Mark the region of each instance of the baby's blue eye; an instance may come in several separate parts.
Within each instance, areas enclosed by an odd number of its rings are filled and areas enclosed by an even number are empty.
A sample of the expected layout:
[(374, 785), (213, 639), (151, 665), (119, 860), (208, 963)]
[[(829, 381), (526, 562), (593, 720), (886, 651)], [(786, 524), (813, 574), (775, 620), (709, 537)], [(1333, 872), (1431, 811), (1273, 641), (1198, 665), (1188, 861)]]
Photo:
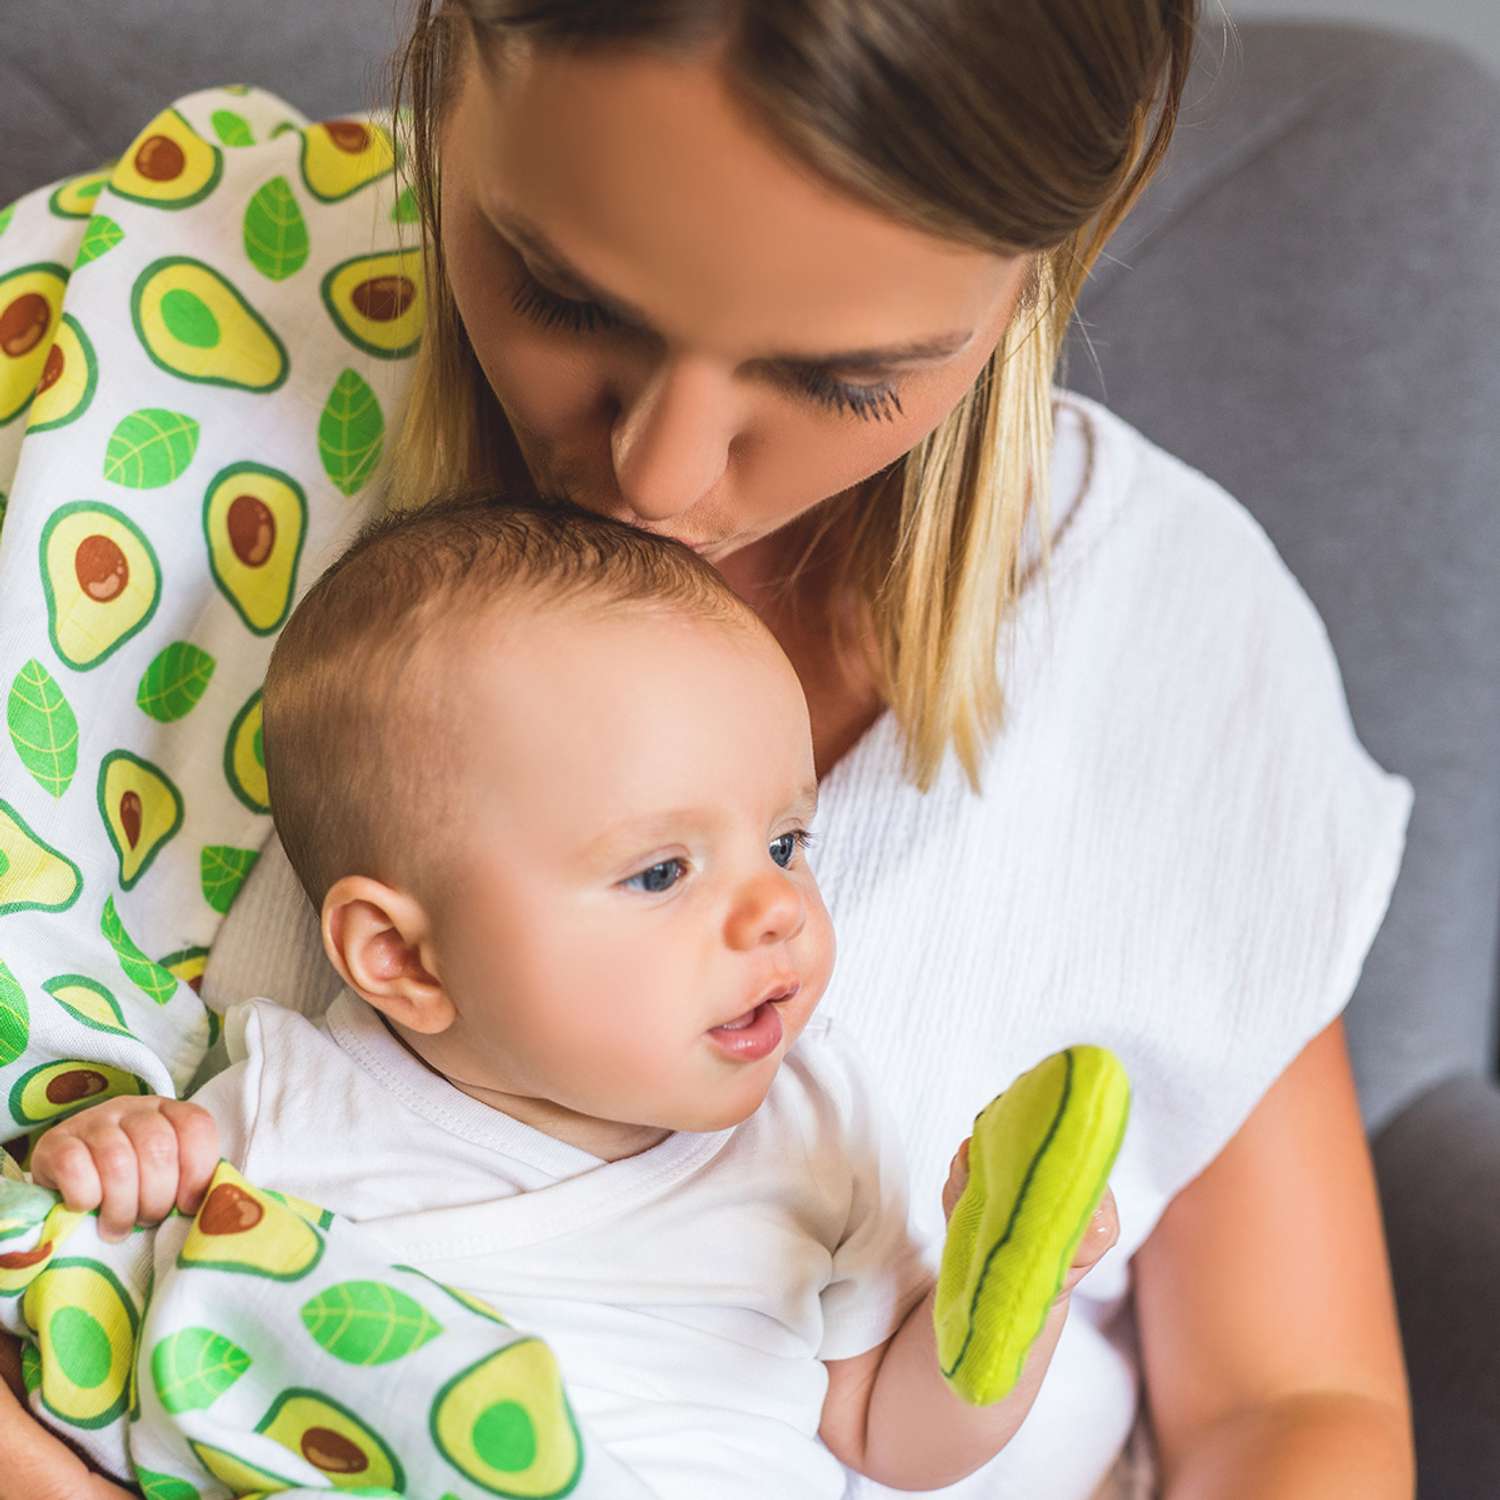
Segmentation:
[(664, 892), (677, 883), (683, 872), (683, 860), (671, 859), (656, 864), (626, 879), (622, 884), (654, 894)]
[(798, 847), (806, 847), (811, 841), (811, 835), (802, 829), (778, 837), (770, 846), (772, 860), (785, 869), (790, 865)]

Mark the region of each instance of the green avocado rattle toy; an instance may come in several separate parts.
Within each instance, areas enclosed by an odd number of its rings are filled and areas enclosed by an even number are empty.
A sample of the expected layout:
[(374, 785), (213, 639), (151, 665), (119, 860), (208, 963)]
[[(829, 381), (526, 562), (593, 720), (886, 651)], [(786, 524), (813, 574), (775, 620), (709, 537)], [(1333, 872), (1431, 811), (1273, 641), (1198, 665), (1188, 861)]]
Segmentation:
[(1004, 1398), (1017, 1383), (1027, 1354), (1043, 1325), (1104, 1191), (1124, 1135), (1130, 1108), (1129, 1083), (1121, 1063), (1108, 1049), (1080, 1044), (1049, 1056), (990, 1102), (975, 1119), (969, 1151), (969, 1181), (951, 1213), (933, 1308), (938, 1354), (943, 1374), (954, 1391), (972, 1405), (990, 1405)]

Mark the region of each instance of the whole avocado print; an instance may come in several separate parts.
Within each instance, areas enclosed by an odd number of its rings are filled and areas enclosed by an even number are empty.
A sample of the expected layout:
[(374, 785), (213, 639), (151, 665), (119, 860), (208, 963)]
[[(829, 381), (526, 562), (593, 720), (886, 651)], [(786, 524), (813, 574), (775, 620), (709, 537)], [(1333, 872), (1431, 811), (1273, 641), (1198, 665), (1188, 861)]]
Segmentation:
[(177, 1257), (177, 1265), (241, 1272), (274, 1280), (296, 1280), (309, 1274), (323, 1254), (323, 1238), (293, 1210), (250, 1185), (228, 1163), (221, 1163), (214, 1173), (209, 1190)]
[(98, 807), (119, 860), (120, 888), (130, 890), (143, 875), (166, 842), (180, 829), (183, 819), (183, 800), (175, 784), (157, 767), (130, 752), (121, 750), (108, 753), (101, 762), (97, 787)]
[(292, 1388), (281, 1393), (255, 1429), (298, 1455), (331, 1478), (340, 1489), (353, 1485), (403, 1490), (405, 1481), (400, 1462), (380, 1437), (341, 1404), (314, 1390)]
[(578, 1431), (553, 1352), (537, 1338), (524, 1337), (462, 1371), (439, 1391), (429, 1415), (432, 1437), (446, 1460), (463, 1475), (494, 1495), (540, 1500), (566, 1495), (577, 1483), (584, 1462)]
[(12, 1087), (9, 1098), (10, 1111), (16, 1122), (25, 1127), (51, 1124), (88, 1106), (106, 1099), (120, 1096), (148, 1094), (150, 1090), (141, 1078), (110, 1065), (78, 1060), (62, 1060), (41, 1065), (20, 1077)]
[(183, 379), (264, 393), (276, 390), (285, 381), (289, 367), (286, 349), (277, 335), (228, 279), (203, 262), (184, 256), (166, 256), (151, 263), (138, 276), (132, 292), (131, 310), (134, 327), (147, 354), (160, 368)]
[(56, 653), (67, 665), (81, 671), (95, 668), (152, 619), (160, 598), (160, 571), (154, 549), (139, 528), (120, 511), (101, 502), (77, 501), (55, 510), (43, 529), (39, 547), (42, 582), (47, 605), (49, 632)]
[(41, 987), (75, 1019), (90, 1028), (122, 1035), (131, 1035), (115, 996), (102, 984), (84, 975), (71, 973), (59, 975), (44, 981)]
[(110, 179), (110, 190), (126, 199), (167, 209), (184, 209), (203, 200), (216, 188), (222, 174), (223, 152), (195, 132), (178, 110), (169, 107), (147, 124), (116, 165)]
[(19, 910), (62, 911), (73, 905), (82, 890), (82, 873), (76, 864), (37, 836), (15, 808), (0, 798), (0, 917)]
[(71, 314), (64, 313), (55, 338), (46, 356), (28, 418), (28, 432), (40, 432), (62, 427), (75, 420), (87, 410), (93, 398), (98, 382), (97, 359), (91, 341)]
[(352, 344), (368, 354), (387, 359), (405, 358), (418, 348), (425, 317), (425, 296), (420, 253), (412, 249), (357, 256), (336, 266), (326, 274), (321, 285), (322, 297), (337, 328)]
[(41, 1354), (41, 1401), (48, 1411), (70, 1425), (85, 1428), (101, 1428), (127, 1409), (129, 1375), (140, 1316), (133, 1300), (108, 1268), (85, 1258), (56, 1258), (23, 1294), (23, 1317), (36, 1332)]
[(303, 489), (289, 475), (257, 463), (241, 461), (220, 471), (209, 484), (203, 507), (203, 526), (214, 580), (251, 631), (261, 636), (273, 633), (289, 613), (307, 524), (307, 506)]
[(6, 425), (27, 410), (42, 379), (62, 315), (61, 308), (69, 273), (65, 267), (55, 263), (33, 263), (0, 275), (0, 426)]
[(232, 791), (243, 804), (254, 812), (267, 813), (270, 809), (267, 777), (265, 772), (262, 731), (262, 696), (259, 688), (234, 717), (227, 737), (224, 756), (225, 775)]
[(304, 182), (312, 196), (326, 203), (338, 201), (392, 172), (396, 163), (389, 131), (369, 120), (336, 119), (312, 124), (302, 131), (301, 168)]

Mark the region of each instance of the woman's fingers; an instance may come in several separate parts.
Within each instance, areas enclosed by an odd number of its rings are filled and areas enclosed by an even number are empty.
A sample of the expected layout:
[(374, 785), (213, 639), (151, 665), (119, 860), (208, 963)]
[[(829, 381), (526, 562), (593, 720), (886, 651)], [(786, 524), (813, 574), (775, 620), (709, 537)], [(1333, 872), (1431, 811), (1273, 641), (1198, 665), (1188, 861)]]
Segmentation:
[(943, 1189), (942, 1200), (945, 1219), (950, 1217), (967, 1184), (969, 1176), (969, 1154), (970, 1138), (966, 1138), (961, 1144), (951, 1161), (948, 1178)]
[(1060, 1296), (1066, 1296), (1118, 1240), (1120, 1231), (1117, 1207), (1112, 1190), (1107, 1186), (1080, 1243), (1064, 1282)]

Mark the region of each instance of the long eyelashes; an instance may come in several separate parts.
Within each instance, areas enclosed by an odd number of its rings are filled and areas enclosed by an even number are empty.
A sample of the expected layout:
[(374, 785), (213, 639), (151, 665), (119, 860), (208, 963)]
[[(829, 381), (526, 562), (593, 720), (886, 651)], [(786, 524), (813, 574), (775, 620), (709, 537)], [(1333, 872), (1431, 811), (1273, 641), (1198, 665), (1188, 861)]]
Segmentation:
[[(579, 334), (593, 333), (621, 325), (619, 319), (595, 302), (566, 298), (550, 291), (527, 273), (511, 295), (515, 310), (543, 327)], [(866, 420), (893, 420), (904, 413), (896, 389), (886, 384), (867, 386), (841, 382), (816, 369), (795, 369), (789, 372), (801, 391), (824, 406)]]

